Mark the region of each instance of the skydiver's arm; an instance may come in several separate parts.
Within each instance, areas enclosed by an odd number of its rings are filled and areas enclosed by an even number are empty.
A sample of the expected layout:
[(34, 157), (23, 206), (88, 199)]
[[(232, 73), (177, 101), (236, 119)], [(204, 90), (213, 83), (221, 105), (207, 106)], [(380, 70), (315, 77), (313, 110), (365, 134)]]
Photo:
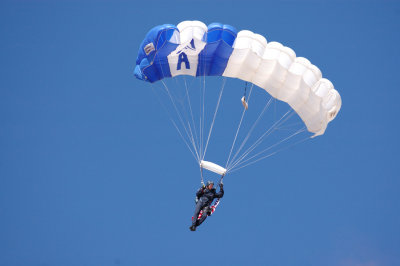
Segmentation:
[(224, 190), (223, 187), (220, 187), (220, 191), (219, 192), (215, 194), (215, 198), (222, 198), (224, 194)]

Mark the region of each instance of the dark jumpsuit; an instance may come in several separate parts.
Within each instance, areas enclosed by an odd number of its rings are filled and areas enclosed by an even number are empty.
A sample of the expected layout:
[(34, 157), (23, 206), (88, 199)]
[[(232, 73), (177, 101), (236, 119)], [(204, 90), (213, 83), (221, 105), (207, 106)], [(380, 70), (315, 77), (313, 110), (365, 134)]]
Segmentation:
[(201, 218), (198, 221), (197, 218), (200, 212), (204, 207), (209, 206), (210, 206), (214, 199), (217, 198), (222, 198), (224, 194), (224, 192), (223, 187), (220, 187), (220, 191), (217, 193), (215, 188), (210, 189), (201, 187), (196, 193), (196, 195), (199, 200), (198, 200), (196, 205), (192, 223), (193, 226), (198, 226), (207, 218), (207, 214), (203, 213)]

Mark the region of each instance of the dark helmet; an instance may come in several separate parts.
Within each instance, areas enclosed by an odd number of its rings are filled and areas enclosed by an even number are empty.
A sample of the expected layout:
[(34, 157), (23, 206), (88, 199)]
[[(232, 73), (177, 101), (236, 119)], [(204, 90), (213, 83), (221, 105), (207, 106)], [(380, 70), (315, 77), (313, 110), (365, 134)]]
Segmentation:
[(207, 181), (206, 187), (207, 185), (207, 187), (211, 184), (215, 185), (214, 184), (214, 182), (212, 181)]

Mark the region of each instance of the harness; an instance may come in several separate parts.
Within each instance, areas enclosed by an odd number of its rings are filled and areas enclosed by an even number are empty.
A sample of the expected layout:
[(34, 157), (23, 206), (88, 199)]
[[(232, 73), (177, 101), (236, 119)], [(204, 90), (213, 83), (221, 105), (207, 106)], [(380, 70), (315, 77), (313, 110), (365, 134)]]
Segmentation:
[[(209, 215), (210, 216), (212, 215), (219, 204), (220, 202), (220, 198), (210, 207), (211, 209), (211, 211)], [(197, 218), (198, 221), (202, 216), (203, 214), (203, 211), (204, 207), (200, 212)], [(192, 221), (194, 217), (192, 215)]]

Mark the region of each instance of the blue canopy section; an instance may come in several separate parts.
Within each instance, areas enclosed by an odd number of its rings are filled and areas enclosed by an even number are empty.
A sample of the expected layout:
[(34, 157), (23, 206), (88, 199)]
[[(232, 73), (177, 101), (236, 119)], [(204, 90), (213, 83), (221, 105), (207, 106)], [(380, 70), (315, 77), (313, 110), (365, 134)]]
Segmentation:
[[(176, 26), (169, 24), (163, 24), (155, 27), (148, 32), (141, 44), (136, 62), (136, 66), (134, 72), (135, 76), (139, 79), (150, 82), (154, 82), (167, 77), (171, 77), (170, 65), (167, 58), (180, 44), (179, 31)], [(213, 23), (208, 26), (208, 30), (204, 35), (202, 39), (206, 44), (204, 48), (198, 53), (198, 62), (196, 76), (220, 76), (224, 72), (230, 56), (233, 50), (232, 46), (237, 36), (237, 30), (232, 26), (219, 23)]]
[(200, 52), (199, 57), (199, 62), (197, 71), (196, 76), (221, 76), (225, 69), (230, 56), (231, 56), (233, 50), (232, 46), (236, 38), (237, 34), (237, 30), (233, 27), (229, 25), (225, 25), (220, 23), (211, 23), (208, 27), (207, 35), (203, 37), (203, 40), (207, 42), (205, 48)]
[[(148, 81), (153, 82), (161, 79), (164, 77), (170, 77), (171, 75), (169, 68), (165, 68), (165, 64), (168, 64), (167, 57), (170, 52), (176, 49), (176, 47), (179, 45), (169, 42), (174, 33), (179, 31), (175, 25), (167, 24), (163, 24), (165, 25), (160, 25), (153, 28), (148, 32), (145, 38), (142, 42), (140, 46), (136, 62), (136, 66), (134, 72), (135, 76), (139, 79)], [(149, 49), (147, 54), (145, 49), (148, 44), (152, 44), (153, 50)]]

